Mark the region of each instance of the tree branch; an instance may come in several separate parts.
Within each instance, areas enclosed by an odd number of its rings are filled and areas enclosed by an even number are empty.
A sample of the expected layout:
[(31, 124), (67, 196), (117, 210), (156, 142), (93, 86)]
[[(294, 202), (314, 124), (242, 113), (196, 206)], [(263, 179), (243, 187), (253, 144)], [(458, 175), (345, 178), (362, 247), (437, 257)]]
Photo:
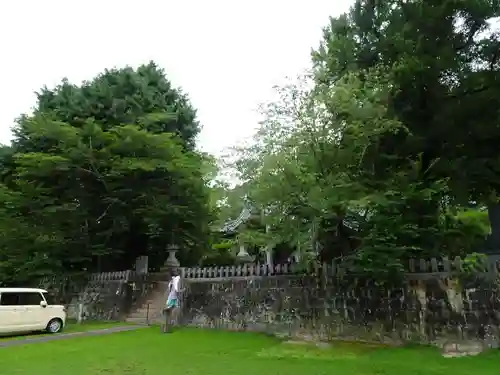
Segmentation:
[(492, 87), (490, 86), (484, 86), (483, 84), (483, 86), (470, 90), (460, 92), (460, 93), (453, 94), (448, 96), (448, 98), (453, 99), (460, 98), (476, 94), (489, 90)]
[(489, 65), (490, 70), (494, 70), (494, 66), (498, 61), (500, 57), (500, 46), (499, 46), (494, 53), (491, 61)]

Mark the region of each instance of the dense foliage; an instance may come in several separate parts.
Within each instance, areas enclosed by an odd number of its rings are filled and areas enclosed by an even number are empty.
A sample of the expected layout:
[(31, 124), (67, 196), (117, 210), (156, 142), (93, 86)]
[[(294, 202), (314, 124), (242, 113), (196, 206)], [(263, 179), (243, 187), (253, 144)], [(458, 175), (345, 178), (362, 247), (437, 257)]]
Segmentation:
[(151, 63), (135, 70), (131, 68), (108, 70), (91, 81), (76, 86), (64, 80), (56, 89), (43, 88), (38, 95), (38, 102), (33, 114), (21, 117), (14, 130), (15, 138), (11, 147), (5, 147), (0, 155), (2, 163), (1, 206), (0, 273), (4, 281), (20, 281), (48, 273), (127, 269), (132, 267), (137, 256), (149, 254), (152, 267), (161, 265), (167, 256), (165, 249), (171, 243), (179, 244), (182, 250), (177, 256), (187, 263), (197, 259), (205, 244), (212, 212), (206, 178), (213, 170), (213, 160), (194, 150), (195, 138), (200, 129), (194, 109), (186, 96), (166, 79), (162, 70)]
[(497, 146), (500, 140), (500, 34), (489, 27), (500, 12), (499, 2), (495, 0), (440, 1), (436, 2), (357, 0), (349, 13), (331, 19), (319, 48), (312, 53), (314, 67), (310, 76), (297, 83), (280, 89), (281, 99), (265, 108), (263, 122), (252, 144), (239, 150), (240, 157), (236, 166), (255, 207), (267, 213), (263, 221), (272, 229), (264, 235), (270, 243), (286, 242), (304, 252), (340, 257), (365, 270), (384, 277), (400, 271), (407, 258), (418, 257), (463, 255), (474, 251), (489, 229), (484, 224), (487, 214), (484, 208), (497, 203), (499, 192), (500, 160)]
[[(191, 101), (165, 78), (164, 72), (152, 63), (141, 67), (109, 70), (90, 81), (77, 86), (64, 80), (56, 89), (42, 88), (34, 112), (17, 120), (13, 145), (0, 148), (0, 282), (21, 282), (42, 274), (131, 268), (138, 255), (149, 255), (152, 266), (164, 264), (167, 244), (176, 243), (182, 248), (178, 256), (182, 263), (215, 265), (235, 263), (234, 248), (243, 242), (258, 260), (258, 250), (273, 246), (283, 259), (297, 249), (304, 259), (328, 261), (334, 257), (383, 279), (399, 273), (409, 258), (467, 255), (478, 249), (489, 231), (488, 209), (499, 205), (500, 187), (500, 34), (500, 0), (454, 0), (432, 1), (408, 0), (357, 0), (349, 12), (329, 21), (318, 48), (312, 52), (312, 73), (278, 90), (280, 99), (262, 107), (263, 120), (251, 144), (236, 148), (235, 168), (242, 183), (233, 189), (219, 176), (219, 161), (195, 150), (195, 140), (200, 128)], [(226, 220), (236, 218), (245, 206), (253, 209), (251, 219), (230, 236), (218, 232)]]

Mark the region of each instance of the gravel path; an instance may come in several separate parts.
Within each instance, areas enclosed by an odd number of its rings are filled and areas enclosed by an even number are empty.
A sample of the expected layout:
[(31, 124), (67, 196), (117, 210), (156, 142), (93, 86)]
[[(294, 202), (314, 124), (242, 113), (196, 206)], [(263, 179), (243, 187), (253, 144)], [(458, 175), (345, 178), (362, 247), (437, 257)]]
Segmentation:
[(63, 333), (50, 335), (46, 335), (37, 337), (31, 337), (23, 339), (16, 339), (0, 341), (0, 348), (7, 347), (23, 345), (32, 343), (36, 343), (66, 339), (74, 337), (80, 337), (97, 336), (119, 332), (138, 330), (138, 329), (147, 328), (148, 326), (140, 325), (132, 325), (134, 326), (128, 325), (130, 326), (121, 326), (108, 328), (104, 329), (85, 331), (81, 332)]

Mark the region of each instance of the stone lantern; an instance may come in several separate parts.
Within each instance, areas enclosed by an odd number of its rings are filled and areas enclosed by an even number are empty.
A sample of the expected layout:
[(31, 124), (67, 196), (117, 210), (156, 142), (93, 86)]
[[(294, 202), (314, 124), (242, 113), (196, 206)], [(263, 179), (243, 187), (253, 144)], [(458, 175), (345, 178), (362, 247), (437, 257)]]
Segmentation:
[(240, 244), (239, 249), (237, 256), (238, 261), (242, 263), (251, 263), (255, 260), (253, 258), (247, 251), (244, 244)]
[(176, 268), (180, 266), (180, 263), (176, 257), (176, 253), (178, 252), (179, 248), (177, 245), (172, 244), (167, 247), (168, 255), (168, 257), (164, 264), (163, 268), (162, 266), (162, 271), (168, 271), (169, 269)]

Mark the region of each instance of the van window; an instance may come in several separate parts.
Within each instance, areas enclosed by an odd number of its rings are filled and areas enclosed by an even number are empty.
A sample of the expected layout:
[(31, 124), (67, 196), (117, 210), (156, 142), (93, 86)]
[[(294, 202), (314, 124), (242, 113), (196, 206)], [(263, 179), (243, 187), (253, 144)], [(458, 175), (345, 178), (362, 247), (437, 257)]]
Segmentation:
[(21, 292), (20, 294), (19, 292), (20, 298), (20, 305), (37, 306), (39, 306), (41, 301), (43, 301), (43, 298), (40, 292)]
[(43, 295), (44, 296), (46, 301), (48, 305), (55, 305), (55, 299), (53, 295), (44, 292)]
[(18, 305), (31, 306), (39, 306), (41, 301), (43, 300), (41, 294), (38, 292), (2, 292), (0, 298), (0, 305), (5, 306), (14, 306)]
[(5, 306), (12, 306), (19, 305), (20, 297), (20, 293), (14, 292), (2, 292), (0, 298), (0, 305)]

